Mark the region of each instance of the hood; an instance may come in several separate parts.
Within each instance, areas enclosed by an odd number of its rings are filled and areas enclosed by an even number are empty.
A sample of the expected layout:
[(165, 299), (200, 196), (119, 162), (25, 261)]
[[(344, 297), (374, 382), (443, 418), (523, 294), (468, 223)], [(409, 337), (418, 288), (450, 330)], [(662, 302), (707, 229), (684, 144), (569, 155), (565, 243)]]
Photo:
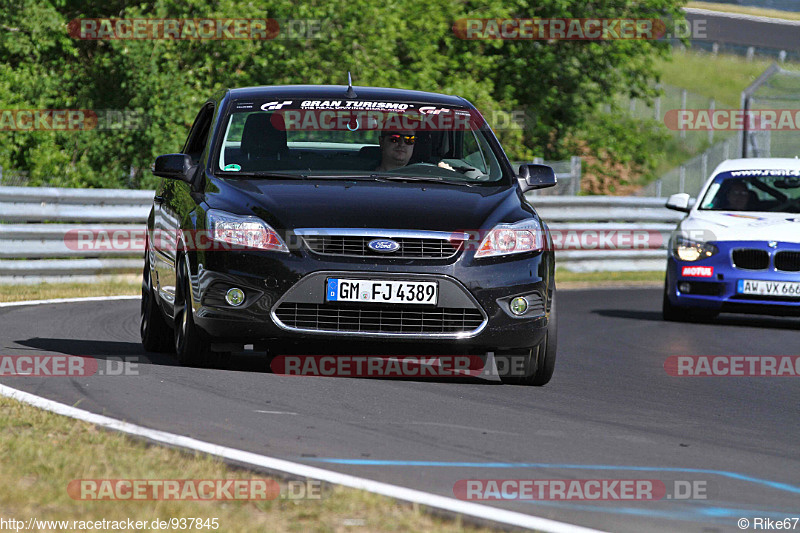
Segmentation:
[(523, 202), (516, 187), (470, 187), (408, 182), (389, 183), (372, 181), (275, 180), (255, 179), (222, 180), (214, 179), (212, 186), (207, 189), (206, 200), (210, 207), (241, 214), (255, 214), (277, 229), (322, 228), (375, 228), (447, 231), (483, 229), (498, 222), (512, 221), (531, 216), (533, 209)]
[(702, 231), (707, 232), (706, 241), (773, 241), (800, 243), (800, 214), (786, 213), (762, 212), (701, 211), (696, 211), (681, 223), (679, 229), (685, 231)]

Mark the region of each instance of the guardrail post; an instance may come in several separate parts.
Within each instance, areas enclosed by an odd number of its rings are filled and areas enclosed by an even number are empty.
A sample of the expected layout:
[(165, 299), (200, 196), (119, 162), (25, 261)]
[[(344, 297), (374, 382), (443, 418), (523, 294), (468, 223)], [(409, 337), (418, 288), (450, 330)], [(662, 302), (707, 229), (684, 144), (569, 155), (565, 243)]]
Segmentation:
[[(710, 114), (713, 116), (715, 110), (716, 104), (715, 99), (711, 98), (709, 102), (709, 106)], [(714, 134), (714, 130), (713, 126), (709, 128), (708, 135), (708, 140), (709, 144), (713, 144)]]
[(683, 165), (681, 165), (679, 171), (679, 193), (683, 193), (685, 188), (686, 167)]
[[(681, 110), (685, 112), (687, 105), (687, 100), (688, 92), (686, 89), (682, 89), (681, 92)], [(680, 133), (680, 137), (685, 139), (686, 135), (686, 130), (685, 128), (681, 128)]]
[(572, 156), (570, 160), (571, 185), (572, 195), (579, 195), (581, 188), (582, 166), (582, 161), (580, 156)]
[(701, 161), (701, 184), (708, 174), (708, 154), (709, 153), (705, 152), (702, 154)]

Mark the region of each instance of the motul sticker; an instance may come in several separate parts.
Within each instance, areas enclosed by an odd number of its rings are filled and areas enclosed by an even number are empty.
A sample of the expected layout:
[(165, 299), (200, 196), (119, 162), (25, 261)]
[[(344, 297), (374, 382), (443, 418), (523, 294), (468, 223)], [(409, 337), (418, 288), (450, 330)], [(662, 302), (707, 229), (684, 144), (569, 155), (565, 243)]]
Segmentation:
[(682, 268), (681, 275), (685, 277), (713, 277), (713, 266), (684, 266)]

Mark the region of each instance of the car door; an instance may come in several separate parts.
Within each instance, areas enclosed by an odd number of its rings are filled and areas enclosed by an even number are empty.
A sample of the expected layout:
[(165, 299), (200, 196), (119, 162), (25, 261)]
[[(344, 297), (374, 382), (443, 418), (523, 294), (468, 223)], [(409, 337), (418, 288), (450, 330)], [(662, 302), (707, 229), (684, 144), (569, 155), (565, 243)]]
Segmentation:
[[(154, 210), (154, 227), (158, 236), (154, 241), (155, 268), (157, 272), (157, 289), (164, 303), (174, 303), (176, 280), (176, 263), (181, 225), (187, 213), (195, 207), (190, 194), (190, 185), (182, 181), (168, 179), (164, 179), (157, 191)], [(207, 143), (214, 112), (214, 104), (210, 102), (205, 104), (197, 115), (181, 153), (189, 155), (195, 165), (199, 164)]]

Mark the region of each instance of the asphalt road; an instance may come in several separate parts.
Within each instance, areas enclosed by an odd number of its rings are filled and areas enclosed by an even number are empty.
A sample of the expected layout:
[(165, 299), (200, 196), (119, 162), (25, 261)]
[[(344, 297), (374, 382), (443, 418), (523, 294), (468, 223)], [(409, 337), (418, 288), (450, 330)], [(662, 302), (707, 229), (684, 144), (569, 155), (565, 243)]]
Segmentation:
[[(711, 11), (694, 9), (686, 9), (686, 17), (690, 28), (694, 29), (693, 38), (698, 41), (716, 42), (729, 45), (750, 46), (780, 50), (795, 51), (800, 50), (800, 25), (797, 20), (787, 22), (772, 20), (766, 20), (761, 17), (750, 17), (726, 13), (716, 13)], [(680, 33), (685, 36), (686, 30), (680, 28)]]
[(669, 355), (796, 355), (800, 339), (800, 320), (725, 316), (710, 324), (670, 324), (660, 320), (660, 291), (651, 289), (560, 291), (559, 359), (553, 381), (543, 389), (475, 381), (430, 381), (279, 376), (267, 372), (262, 356), (238, 355), (223, 369), (182, 368), (170, 356), (144, 354), (138, 340), (138, 300), (61, 304), (0, 309), (2, 355), (53, 354), (138, 358), (138, 375), (42, 378), (3, 377), (3, 384), (115, 418), (216, 443), (449, 496), (460, 479), (647, 479), (664, 481), (668, 493), (674, 493), (674, 482), (698, 482), (706, 498), (647, 501), (489, 501), (490, 505), (611, 531), (738, 531), (737, 518), (800, 516), (800, 378), (715, 377), (705, 378), (669, 377), (662, 364)]

